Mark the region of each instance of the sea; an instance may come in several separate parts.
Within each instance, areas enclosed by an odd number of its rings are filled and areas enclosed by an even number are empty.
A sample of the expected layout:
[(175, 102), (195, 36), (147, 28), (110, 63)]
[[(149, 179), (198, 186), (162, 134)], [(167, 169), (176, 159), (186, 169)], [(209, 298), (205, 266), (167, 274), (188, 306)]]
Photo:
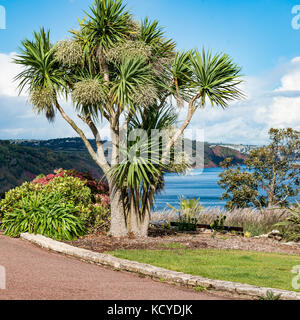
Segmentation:
[(218, 167), (216, 168), (195, 169), (184, 175), (169, 173), (165, 175), (165, 187), (155, 198), (155, 204), (154, 211), (163, 211), (169, 209), (168, 204), (169, 204), (176, 208), (179, 208), (180, 198), (183, 196), (188, 199), (193, 198), (200, 198), (200, 202), (204, 207), (224, 208), (226, 201), (219, 200), (224, 191), (218, 184), (219, 179), (219, 174), (225, 170), (222, 168)]

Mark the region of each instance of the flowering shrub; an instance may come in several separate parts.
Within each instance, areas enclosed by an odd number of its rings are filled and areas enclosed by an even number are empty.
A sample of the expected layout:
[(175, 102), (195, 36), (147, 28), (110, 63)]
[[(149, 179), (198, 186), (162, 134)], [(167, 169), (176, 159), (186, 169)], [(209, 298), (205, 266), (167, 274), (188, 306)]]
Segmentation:
[(85, 182), (87, 187), (91, 190), (92, 199), (95, 203), (99, 203), (105, 207), (110, 206), (109, 189), (108, 184), (100, 181), (95, 180), (89, 173), (84, 173), (78, 172), (74, 170), (68, 170), (58, 169), (54, 170), (54, 174), (50, 174), (46, 176), (45, 175), (41, 175), (37, 177), (33, 180), (33, 183), (45, 186), (49, 184), (53, 180), (57, 178), (61, 178), (69, 176), (70, 177), (77, 178), (80, 180)]
[[(29, 227), (36, 232), (41, 230), (37, 226), (42, 218), (47, 214), (51, 213), (55, 206), (57, 210), (61, 210), (62, 214), (57, 214), (57, 218), (63, 226), (65, 222), (61, 219), (63, 215), (71, 215), (78, 218), (76, 222), (78, 230), (73, 230), (72, 234), (65, 233), (61, 236), (55, 226), (58, 222), (53, 222), (53, 229), (47, 228), (47, 235), (56, 238), (60, 237), (65, 239), (69, 239), (74, 236), (83, 234), (84, 231), (92, 232), (109, 229), (110, 219), (110, 206), (109, 189), (106, 183), (95, 181), (89, 174), (85, 174), (71, 170), (58, 169), (53, 174), (37, 176), (32, 182), (26, 182), (21, 186), (7, 192), (4, 199), (0, 201), (0, 219), (4, 222), (1, 229), (8, 230), (7, 234), (13, 236), (17, 236), (19, 231), (26, 232), (20, 224), (23, 220), (29, 232)], [(29, 222), (30, 213), (33, 209), (32, 204), (38, 195), (40, 206), (35, 207), (36, 212), (43, 212), (43, 214), (32, 215), (33, 222)], [(69, 216), (67, 221), (71, 221)], [(49, 199), (46, 201), (42, 200)]]

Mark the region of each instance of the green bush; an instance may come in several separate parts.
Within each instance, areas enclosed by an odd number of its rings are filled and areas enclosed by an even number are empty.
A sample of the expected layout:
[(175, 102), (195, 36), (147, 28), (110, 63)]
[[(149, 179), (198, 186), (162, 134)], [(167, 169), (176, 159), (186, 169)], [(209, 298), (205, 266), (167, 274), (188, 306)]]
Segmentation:
[(300, 203), (296, 203), (294, 207), (288, 209), (288, 210), (290, 214), (286, 219), (286, 220), (276, 224), (276, 226), (283, 227), (284, 236), (287, 240), (292, 241), (300, 241)]
[(10, 211), (5, 212), (2, 222), (2, 227), (5, 231), (6, 236), (18, 237), (21, 233), (26, 232), (37, 234), (41, 234), (58, 240), (72, 240), (76, 237), (84, 235), (85, 231), (83, 223), (79, 217), (79, 209), (73, 204), (69, 202), (65, 202), (65, 199), (57, 193), (56, 195), (50, 194), (47, 196), (36, 191), (34, 191), (20, 200), (17, 207)]
[(57, 193), (61, 195), (63, 199), (67, 199), (70, 202), (74, 203), (76, 205), (81, 205), (86, 206), (90, 204), (92, 195), (91, 194), (91, 190), (86, 186), (86, 182), (79, 179), (80, 178), (76, 178), (69, 176), (64, 176), (62, 177), (58, 177), (52, 180), (47, 184), (43, 186), (39, 185), (38, 184), (36, 188), (41, 190), (43, 194), (48, 195), (46, 194), (51, 194), (55, 197)]
[(178, 221), (178, 231), (196, 231), (197, 229), (197, 220), (196, 218), (192, 218), (188, 216), (184, 215), (180, 215)]
[(6, 212), (7, 213), (11, 212), (16, 208), (20, 208), (20, 201), (31, 194), (36, 191), (36, 186), (28, 182), (25, 182), (22, 186), (12, 189), (5, 194), (5, 198), (0, 201), (0, 219), (4, 219), (3, 218)]
[(169, 204), (167, 205), (172, 209), (173, 213), (180, 214), (178, 215), (183, 216), (186, 218), (196, 219), (199, 215), (202, 210), (203, 210), (203, 206), (200, 205), (200, 198), (196, 199), (195, 198), (187, 199), (183, 196), (182, 196), (180, 200), (180, 208), (178, 209)]
[(106, 206), (104, 206), (100, 204), (92, 204), (87, 207), (82, 208), (81, 211), (81, 217), (88, 231), (88, 233), (95, 233), (109, 230), (110, 224), (110, 208)]
[(47, 176), (42, 175), (38, 177), (31, 183), (27, 182), (21, 186), (7, 192), (4, 199), (0, 201), (0, 220), (2, 220), (2, 228), (6, 235), (17, 237), (23, 232), (38, 233), (55, 239), (66, 240), (71, 240), (88, 232), (108, 231), (110, 221), (110, 208), (106, 198), (109, 198), (106, 192), (105, 184), (84, 179), (82, 175), (73, 171), (67, 171), (59, 170), (56, 175), (51, 174)]
[(214, 221), (210, 224), (211, 229), (216, 232), (222, 232), (224, 231), (225, 223), (227, 217), (225, 215), (221, 214), (219, 215), (218, 215)]

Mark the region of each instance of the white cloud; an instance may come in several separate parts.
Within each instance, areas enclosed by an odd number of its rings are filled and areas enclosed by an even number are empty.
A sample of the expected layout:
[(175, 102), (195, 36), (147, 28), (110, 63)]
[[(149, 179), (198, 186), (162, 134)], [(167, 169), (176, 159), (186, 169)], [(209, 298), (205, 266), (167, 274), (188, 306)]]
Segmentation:
[(297, 58), (292, 59), (290, 63), (290, 67), (288, 71), (281, 79), (281, 86), (277, 89), (274, 91), (295, 91), (300, 90), (300, 57), (295, 57)]
[(12, 61), (16, 54), (14, 53), (9, 54), (9, 55), (0, 53), (0, 71), (1, 69), (0, 76), (0, 95), (13, 96), (18, 96), (18, 93), (17, 84), (14, 80), (14, 77), (21, 71), (21, 67), (20, 66), (13, 63), (13, 61)]
[(300, 97), (273, 97), (273, 103), (269, 107), (267, 117), (268, 123), (273, 126), (279, 128), (291, 127), (295, 129), (300, 129)]
[[(206, 141), (258, 144), (265, 144), (268, 140), (268, 130), (273, 127), (278, 128), (282, 128), (291, 127), (298, 130), (300, 129), (300, 57), (296, 57), (287, 64), (279, 67), (277, 69), (258, 77), (246, 77), (242, 88), (245, 93), (247, 98), (243, 101), (239, 101), (232, 104), (225, 110), (218, 108), (213, 109), (209, 106), (204, 110), (198, 110), (193, 120), (191, 126), (195, 128), (204, 128)], [(180, 118), (183, 119), (183, 114)]]

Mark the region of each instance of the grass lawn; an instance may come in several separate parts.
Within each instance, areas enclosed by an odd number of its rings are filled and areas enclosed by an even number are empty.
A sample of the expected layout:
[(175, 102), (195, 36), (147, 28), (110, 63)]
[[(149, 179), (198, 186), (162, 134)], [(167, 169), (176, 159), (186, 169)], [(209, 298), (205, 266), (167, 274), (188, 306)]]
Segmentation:
[(212, 279), (224, 280), (254, 285), (288, 290), (293, 291), (299, 291), (292, 288), (291, 281), (296, 275), (291, 272), (292, 267), (296, 265), (300, 265), (300, 257), (295, 255), (289, 255), (270, 253), (230, 250), (216, 250), (218, 249), (207, 250), (203, 249), (197, 250), (177, 248), (171, 245), (169, 246), (175, 250), (123, 250), (108, 252), (117, 257), (149, 264), (164, 268), (189, 274), (196, 275)]

